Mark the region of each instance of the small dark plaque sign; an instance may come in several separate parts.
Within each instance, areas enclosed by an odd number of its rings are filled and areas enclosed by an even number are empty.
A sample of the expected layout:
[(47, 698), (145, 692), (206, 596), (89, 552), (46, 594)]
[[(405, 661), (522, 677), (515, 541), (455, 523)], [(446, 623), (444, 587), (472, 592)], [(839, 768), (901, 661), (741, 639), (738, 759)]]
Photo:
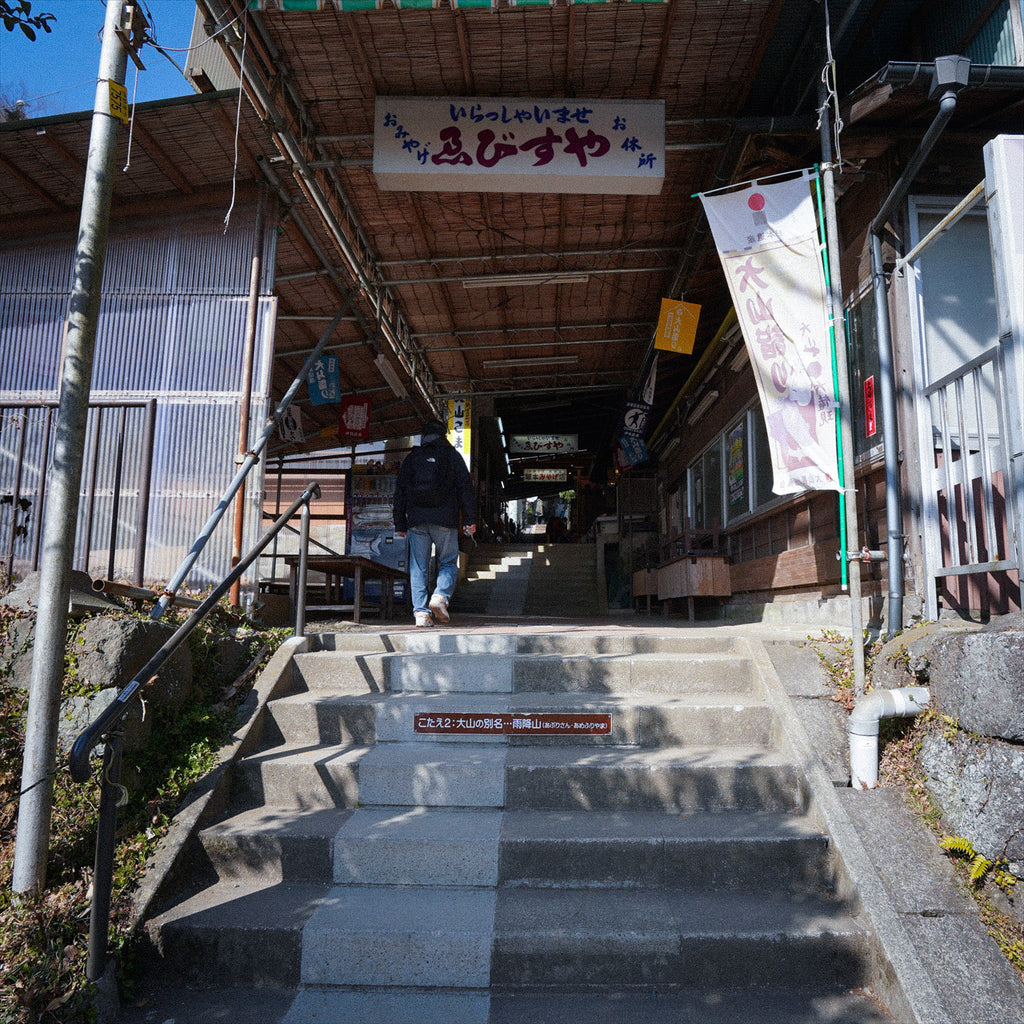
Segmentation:
[(491, 714), (454, 712), (449, 714), (431, 713), (419, 713), (414, 716), (414, 732), (456, 735), (481, 735), (494, 734), (517, 735), (608, 735), (611, 729), (611, 716), (607, 714), (567, 713), (511, 713)]

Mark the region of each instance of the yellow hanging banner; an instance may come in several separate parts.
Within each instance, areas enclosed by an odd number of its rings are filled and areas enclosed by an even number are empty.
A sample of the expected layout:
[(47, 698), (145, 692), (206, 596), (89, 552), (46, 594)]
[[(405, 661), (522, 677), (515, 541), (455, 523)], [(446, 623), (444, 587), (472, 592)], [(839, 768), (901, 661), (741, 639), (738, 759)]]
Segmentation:
[(692, 354), (694, 346), (701, 305), (680, 300), (662, 299), (659, 320), (655, 337), (655, 348), (681, 354)]

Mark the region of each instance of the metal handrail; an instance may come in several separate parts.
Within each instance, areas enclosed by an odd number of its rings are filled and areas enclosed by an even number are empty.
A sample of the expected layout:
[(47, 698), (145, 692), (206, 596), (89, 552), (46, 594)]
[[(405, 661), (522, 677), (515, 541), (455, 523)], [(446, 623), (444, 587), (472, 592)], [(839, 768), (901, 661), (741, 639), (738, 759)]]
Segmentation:
[(153, 681), (173, 654), (195, 628), (210, 612), (301, 506), (304, 518), (308, 521), (309, 501), (320, 496), (319, 484), (311, 482), (304, 491), (277, 519), (267, 532), (164, 644), (97, 719), (79, 735), (73, 744), (69, 759), (69, 772), (75, 782), (84, 783), (91, 775), (89, 756), (94, 747), (105, 738), (94, 869), (88, 956), (86, 974), (89, 981), (97, 981), (105, 970), (114, 856), (117, 802), (120, 791), (120, 764), (124, 728), (123, 719), (132, 702), (149, 682)]

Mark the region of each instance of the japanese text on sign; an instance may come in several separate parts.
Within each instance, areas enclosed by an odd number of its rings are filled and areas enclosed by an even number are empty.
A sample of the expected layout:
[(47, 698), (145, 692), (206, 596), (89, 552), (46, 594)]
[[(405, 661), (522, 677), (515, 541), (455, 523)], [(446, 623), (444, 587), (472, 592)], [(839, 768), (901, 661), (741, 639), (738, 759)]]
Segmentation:
[(578, 451), (578, 435), (512, 435), (509, 439), (509, 454), (555, 454)]
[(608, 735), (611, 730), (611, 716), (607, 714), (563, 713), (507, 713), (490, 715), (475, 713), (455, 713), (449, 714), (421, 713), (414, 716), (414, 731), (418, 733), (471, 734), (526, 735)]
[(556, 100), (407, 97), (379, 97), (376, 103), (373, 170), (382, 188), (431, 190), (452, 189), (524, 192), (603, 192), (615, 194), (658, 194), (664, 177), (664, 105), (662, 101), (620, 100)]

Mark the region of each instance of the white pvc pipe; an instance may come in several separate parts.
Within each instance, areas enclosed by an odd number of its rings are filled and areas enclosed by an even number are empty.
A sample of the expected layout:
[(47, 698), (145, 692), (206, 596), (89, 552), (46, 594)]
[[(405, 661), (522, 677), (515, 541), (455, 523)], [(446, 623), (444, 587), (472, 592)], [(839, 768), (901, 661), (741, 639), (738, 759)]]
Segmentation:
[(880, 719), (890, 717), (914, 717), (930, 702), (930, 690), (926, 687), (907, 687), (899, 689), (883, 689), (870, 692), (857, 703), (849, 718), (848, 727), (850, 747), (851, 784), (854, 789), (874, 789), (878, 782), (878, 736)]

